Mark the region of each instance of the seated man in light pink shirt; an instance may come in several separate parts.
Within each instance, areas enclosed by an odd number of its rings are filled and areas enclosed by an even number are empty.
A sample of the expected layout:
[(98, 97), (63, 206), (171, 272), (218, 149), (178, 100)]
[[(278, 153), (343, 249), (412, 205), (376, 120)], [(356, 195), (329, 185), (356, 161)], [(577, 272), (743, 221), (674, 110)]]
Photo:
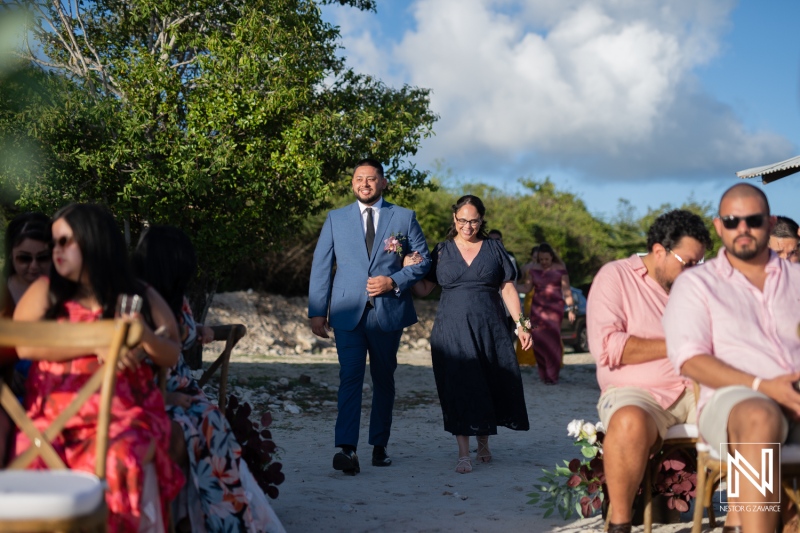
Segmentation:
[(631, 531), (631, 506), (642, 480), (650, 453), (656, 450), (669, 427), (695, 419), (695, 401), (693, 391), (687, 380), (676, 373), (668, 359), (661, 320), (672, 283), (684, 269), (698, 264), (711, 244), (709, 232), (700, 217), (687, 211), (675, 210), (659, 216), (649, 230), (647, 240), (648, 254), (643, 257), (636, 255), (604, 265), (594, 279), (587, 303), (587, 329), (590, 350), (596, 360), (598, 381), (602, 392), (598, 405), (599, 416), (607, 431), (603, 445), (605, 474), (611, 505), (610, 533), (622, 533)]
[[(724, 245), (716, 258), (684, 275), (675, 284), (663, 318), (669, 358), (677, 370), (701, 384), (698, 425), (702, 438), (724, 458), (738, 451), (746, 461), (758, 469), (762, 464), (762, 443), (783, 443), (789, 436), (790, 422), (800, 418), (800, 395), (793, 385), (800, 377), (800, 343), (796, 327), (800, 318), (800, 268), (780, 258), (768, 248), (770, 232), (776, 220), (770, 213), (767, 198), (761, 190), (748, 184), (736, 184), (723, 194), (714, 226)], [(780, 493), (765, 491), (739, 475), (738, 497), (731, 496), (731, 501), (746, 509), (742, 512), (728, 512), (724, 533), (774, 531), (778, 522), (778, 512), (765, 512), (766, 506), (749, 505), (781, 500)], [(773, 452), (773, 472), (778, 473), (778, 454)], [(773, 482), (773, 491), (780, 491), (780, 482)]]

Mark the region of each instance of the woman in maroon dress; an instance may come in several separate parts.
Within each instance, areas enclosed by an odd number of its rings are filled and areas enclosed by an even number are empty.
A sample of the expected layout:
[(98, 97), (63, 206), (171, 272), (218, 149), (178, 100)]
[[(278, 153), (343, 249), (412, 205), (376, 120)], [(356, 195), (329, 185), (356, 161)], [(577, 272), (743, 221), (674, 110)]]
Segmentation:
[(537, 366), (541, 380), (548, 385), (557, 384), (562, 360), (563, 352), (560, 334), (565, 302), (569, 309), (568, 316), (571, 323), (575, 321), (575, 303), (572, 296), (568, 274), (563, 263), (549, 244), (544, 243), (539, 246), (538, 255), (538, 263), (532, 265), (528, 272), (527, 281), (518, 287), (520, 291), (526, 293), (534, 289), (530, 314), (534, 348), (536, 355)]

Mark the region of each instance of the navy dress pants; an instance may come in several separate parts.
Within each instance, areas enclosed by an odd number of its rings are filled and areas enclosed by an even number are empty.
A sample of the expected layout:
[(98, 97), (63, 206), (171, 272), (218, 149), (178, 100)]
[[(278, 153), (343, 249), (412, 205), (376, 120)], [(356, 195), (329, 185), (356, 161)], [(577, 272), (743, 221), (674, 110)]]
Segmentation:
[(375, 446), (386, 446), (389, 440), (392, 420), (392, 413), (395, 395), (394, 372), (397, 366), (397, 351), (403, 330), (385, 331), (380, 328), (373, 308), (367, 306), (357, 327), (351, 331), (335, 330), (335, 339), (340, 367), (340, 383), (338, 393), (338, 412), (335, 430), (335, 446), (347, 445), (356, 447), (358, 443), (363, 385), (367, 355), (369, 355), (370, 369), (373, 385), (373, 395), (369, 431), (369, 444)]

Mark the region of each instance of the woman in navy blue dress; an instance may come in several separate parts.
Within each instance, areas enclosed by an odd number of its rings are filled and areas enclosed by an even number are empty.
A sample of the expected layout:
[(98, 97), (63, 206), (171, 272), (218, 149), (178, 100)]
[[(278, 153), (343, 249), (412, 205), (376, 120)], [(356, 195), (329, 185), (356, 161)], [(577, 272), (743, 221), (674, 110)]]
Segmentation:
[[(476, 436), (478, 445), (477, 462), (489, 463), (492, 457), (488, 444), (489, 435), (496, 435), (498, 425), (517, 430), (528, 430), (529, 426), (520, 373), (516, 357), (513, 332), (509, 331), (503, 301), (513, 317), (520, 317), (520, 301), (514, 284), (515, 270), (502, 244), (487, 237), (484, 218), (485, 208), (480, 199), (470, 194), (459, 199), (453, 207), (453, 224), (445, 241), (438, 244), (432, 252), (432, 265), (427, 278), (414, 285), (413, 292), (419, 296), (427, 295), (438, 283), (443, 289), (430, 339), (434, 374), (443, 414), (445, 430), (455, 435), (458, 446), (457, 473), (467, 473), (473, 471), (469, 450), (469, 436)], [(524, 349), (531, 348), (531, 333), (518, 322), (516, 332)]]

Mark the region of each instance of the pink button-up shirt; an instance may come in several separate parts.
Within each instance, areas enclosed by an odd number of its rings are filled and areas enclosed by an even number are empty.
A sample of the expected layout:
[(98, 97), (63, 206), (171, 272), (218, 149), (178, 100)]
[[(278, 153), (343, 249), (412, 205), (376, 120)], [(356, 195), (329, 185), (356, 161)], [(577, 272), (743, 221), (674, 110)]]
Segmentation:
[(636, 364), (622, 364), (622, 354), (628, 339), (632, 336), (644, 339), (665, 339), (661, 320), (668, 298), (666, 291), (647, 274), (647, 269), (639, 256), (633, 255), (629, 258), (609, 263), (602, 267), (594, 279), (587, 302), (587, 330), (590, 350), (597, 364), (597, 379), (603, 393), (609, 387), (633, 386), (647, 390), (662, 407), (666, 408), (673, 404), (685, 389), (689, 381), (678, 375), (667, 358)]
[[(732, 367), (764, 379), (769, 379), (800, 370), (800, 340), (797, 329), (800, 318), (800, 267), (780, 259), (773, 251), (765, 268), (767, 274), (763, 292), (750, 283), (741, 272), (733, 268), (723, 247), (716, 258), (681, 275), (673, 286), (663, 320), (667, 342), (668, 356), (678, 372), (687, 360), (702, 354), (713, 355)], [(713, 389), (702, 386), (697, 408), (702, 408), (713, 393)]]

